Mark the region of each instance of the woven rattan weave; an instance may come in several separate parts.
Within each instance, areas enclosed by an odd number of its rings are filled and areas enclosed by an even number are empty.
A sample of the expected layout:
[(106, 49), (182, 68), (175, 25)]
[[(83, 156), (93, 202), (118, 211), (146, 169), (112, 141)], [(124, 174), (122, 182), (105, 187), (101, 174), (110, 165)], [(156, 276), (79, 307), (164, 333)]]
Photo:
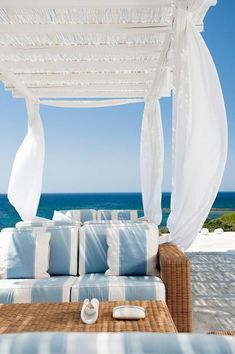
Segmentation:
[(235, 330), (230, 331), (226, 331), (220, 330), (222, 331), (212, 331), (208, 332), (208, 334), (223, 335), (231, 336), (235, 336)]
[(166, 287), (166, 300), (167, 306), (176, 325), (178, 332), (192, 332), (192, 295), (190, 275), (190, 262), (188, 258), (179, 248), (174, 245), (168, 244), (161, 244), (159, 248), (159, 262), (160, 276)]
[[(86, 325), (81, 322), (80, 318), (80, 314), (82, 303), (54, 303), (22, 304), (6, 304), (0, 305), (0, 333), (32, 332), (33, 331), (62, 331), (85, 332), (109, 332), (132, 331), (159, 332), (177, 332), (176, 328), (167, 307), (165, 303), (160, 301), (119, 301), (115, 302), (101, 302), (98, 321), (92, 325)], [(112, 310), (114, 306), (122, 305), (129, 304), (143, 306), (146, 311), (146, 318), (138, 320), (116, 320), (112, 318)]]

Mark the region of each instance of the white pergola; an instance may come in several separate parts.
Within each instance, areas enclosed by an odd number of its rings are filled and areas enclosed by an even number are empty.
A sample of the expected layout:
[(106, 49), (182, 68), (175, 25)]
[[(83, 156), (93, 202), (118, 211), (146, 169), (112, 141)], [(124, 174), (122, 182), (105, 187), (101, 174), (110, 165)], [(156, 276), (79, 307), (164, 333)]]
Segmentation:
[[(192, 113), (192, 101), (191, 94), (194, 88), (188, 84), (195, 71), (191, 72), (191, 65), (187, 59), (196, 47), (196, 41), (200, 42), (202, 56), (209, 60), (200, 39), (191, 37), (194, 47), (190, 49), (190, 26), (198, 33), (203, 30), (203, 19), (210, 6), (216, 4), (216, 0), (42, 0), (38, 1), (26, 0), (0, 0), (0, 77), (6, 89), (12, 91), (13, 97), (25, 97), (27, 104), (29, 119), (29, 131), (24, 142), (18, 152), (14, 164), (9, 187), (9, 199), (24, 220), (36, 215), (40, 195), (44, 153), (44, 141), (43, 130), (38, 110), (38, 104), (72, 107), (96, 107), (132, 103), (144, 101), (145, 105), (141, 143), (141, 170), (143, 198), (145, 213), (149, 220), (159, 224), (161, 218), (160, 203), (163, 156), (163, 143), (160, 110), (158, 102), (159, 98), (174, 92), (173, 162), (172, 213), (169, 223), (173, 240), (179, 240), (178, 244), (185, 244), (179, 236), (174, 236), (177, 213), (183, 212), (178, 206), (175, 212), (175, 203), (179, 203), (177, 195), (181, 190), (181, 197), (190, 191), (183, 191), (179, 182), (189, 178), (180, 164), (188, 150), (179, 142), (186, 139), (180, 121)], [(215, 166), (214, 173), (217, 177), (213, 191), (208, 191), (210, 196), (203, 213), (193, 229), (184, 230), (193, 234), (187, 243), (190, 243), (212, 203), (218, 188), (222, 175), (226, 153), (223, 151), (219, 166)], [(217, 136), (226, 147), (226, 130), (224, 117), (216, 118), (214, 134), (221, 130), (222, 119), (224, 127), (221, 137)], [(202, 164), (201, 169), (211, 158), (211, 149), (207, 156), (208, 160)], [(219, 97), (221, 103), (219, 111), (223, 113), (223, 100)], [(180, 129), (181, 138), (177, 137), (176, 126)], [(203, 66), (203, 61), (198, 58), (198, 67)], [(219, 91), (220, 87), (216, 80), (216, 74), (212, 73)], [(190, 134), (186, 124), (185, 134)], [(26, 156), (28, 151), (32, 152), (30, 157)], [(208, 113), (208, 107), (201, 115)], [(213, 103), (208, 96), (208, 102)], [(25, 187), (21, 188), (23, 180)], [(180, 159), (179, 163), (174, 162)]]
[[(1, 79), (4, 83), (7, 90), (11, 90), (15, 97), (25, 97), (25, 94), (38, 98), (108, 98), (145, 98), (150, 89), (157, 71), (164, 65), (172, 69), (172, 57), (165, 61), (170, 39), (174, 36), (174, 23), (177, 1), (164, 0), (47, 0), (33, 1), (29, 0), (0, 0), (0, 51)], [(190, 0), (195, 14), (194, 22), (202, 31), (204, 16), (211, 4), (216, 2), (212, 0)]]

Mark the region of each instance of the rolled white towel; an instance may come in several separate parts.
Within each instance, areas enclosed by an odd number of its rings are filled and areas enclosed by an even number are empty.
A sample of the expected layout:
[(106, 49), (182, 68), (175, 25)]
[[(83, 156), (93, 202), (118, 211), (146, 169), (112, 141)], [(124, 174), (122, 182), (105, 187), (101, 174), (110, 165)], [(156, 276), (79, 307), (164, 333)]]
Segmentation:
[(87, 299), (84, 300), (81, 312), (81, 319), (83, 323), (88, 324), (92, 324), (96, 322), (98, 317), (99, 311), (99, 303), (98, 299), (94, 298), (90, 301)]

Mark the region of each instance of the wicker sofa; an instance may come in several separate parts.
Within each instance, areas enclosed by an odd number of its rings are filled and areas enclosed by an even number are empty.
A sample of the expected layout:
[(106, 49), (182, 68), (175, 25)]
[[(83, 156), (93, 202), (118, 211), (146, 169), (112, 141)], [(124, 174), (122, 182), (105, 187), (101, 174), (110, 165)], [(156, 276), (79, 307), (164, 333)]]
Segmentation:
[[(93, 270), (92, 274), (87, 274), (79, 276), (79, 255), (77, 265), (76, 272), (67, 274), (63, 271), (53, 275), (51, 274), (56, 272), (48, 272), (52, 275), (47, 279), (0, 279), (0, 303), (41, 302), (82, 301), (87, 297), (91, 298), (96, 296), (100, 301), (115, 300), (122, 300), (120, 289), (123, 282), (117, 277), (110, 278), (101, 273), (100, 268), (97, 268), (97, 274)], [(129, 289), (124, 295), (124, 300), (165, 300), (168, 306), (170, 312), (179, 332), (191, 332), (192, 328), (192, 310), (191, 295), (190, 272), (190, 263), (186, 255), (178, 248), (174, 245), (165, 243), (160, 245), (158, 255), (157, 268), (159, 272), (159, 277), (129, 277), (125, 277), (125, 282), (124, 287)], [(79, 229), (72, 225), (59, 226), (50, 230), (58, 232), (64, 236), (64, 230), (70, 230), (74, 227), (78, 232), (77, 238), (79, 239), (79, 233), (87, 227), (86, 225)], [(148, 290), (152, 285), (161, 291), (156, 290), (155, 296)], [(89, 226), (91, 230), (95, 230), (98, 226), (94, 224)], [(63, 264), (63, 258), (59, 257), (59, 262)], [(164, 299), (162, 297), (162, 288), (164, 288)], [(97, 250), (98, 253), (101, 247), (99, 243)], [(90, 258), (90, 262), (94, 258), (93, 253)], [(56, 251), (61, 255), (61, 249)], [(73, 254), (78, 255), (77, 250)], [(57, 244), (59, 239), (56, 235)]]

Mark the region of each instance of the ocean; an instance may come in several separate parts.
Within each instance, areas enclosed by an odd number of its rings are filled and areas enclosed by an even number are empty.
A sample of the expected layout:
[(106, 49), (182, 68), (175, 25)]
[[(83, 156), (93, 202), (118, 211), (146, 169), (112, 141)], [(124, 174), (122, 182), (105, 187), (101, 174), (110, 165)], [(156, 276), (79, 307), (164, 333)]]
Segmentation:
[[(67, 209), (79, 209), (83, 208), (106, 209), (137, 209), (141, 217), (143, 214), (143, 208), (142, 204), (141, 193), (79, 193), (73, 194), (42, 194), (38, 211), (38, 216), (48, 218), (52, 218), (54, 210)], [(219, 192), (211, 210), (208, 216), (210, 219), (218, 217), (224, 213), (227, 212), (235, 211), (235, 192)], [(18, 214), (8, 201), (6, 194), (0, 194), (0, 229), (4, 227), (13, 227), (20, 219)], [(162, 200), (163, 215), (162, 226), (165, 226), (170, 210), (170, 193), (163, 193)]]

